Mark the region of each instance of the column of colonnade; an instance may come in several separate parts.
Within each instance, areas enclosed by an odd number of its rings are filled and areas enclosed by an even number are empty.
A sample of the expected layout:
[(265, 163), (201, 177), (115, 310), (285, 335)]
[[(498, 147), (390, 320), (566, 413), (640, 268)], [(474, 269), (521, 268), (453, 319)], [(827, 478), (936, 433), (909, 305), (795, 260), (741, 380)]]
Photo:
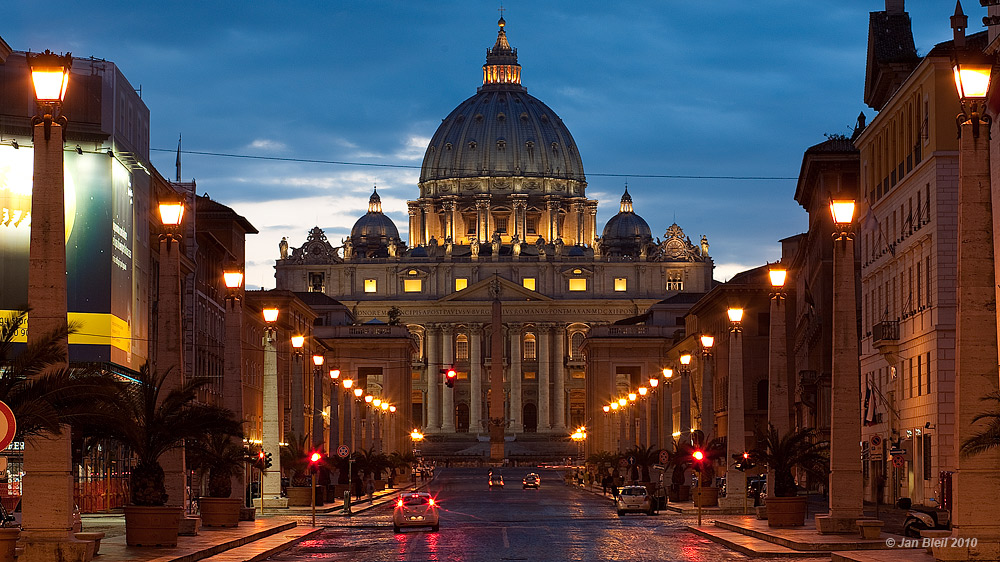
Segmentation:
[(482, 388), (483, 377), (482, 366), (482, 344), (481, 340), (483, 331), (481, 324), (471, 324), (469, 328), (470, 366), (470, 385), (471, 389), (470, 398), (470, 432), (480, 433), (485, 429), (483, 425), (482, 397), (483, 393)]
[(428, 404), (427, 409), (428, 415), (425, 425), (427, 431), (431, 433), (440, 431), (441, 425), (440, 389), (438, 385), (440, 368), (442, 364), (440, 354), (440, 326), (435, 323), (430, 323), (425, 326), (425, 340), (427, 363), (426, 371), (427, 381), (427, 398)]

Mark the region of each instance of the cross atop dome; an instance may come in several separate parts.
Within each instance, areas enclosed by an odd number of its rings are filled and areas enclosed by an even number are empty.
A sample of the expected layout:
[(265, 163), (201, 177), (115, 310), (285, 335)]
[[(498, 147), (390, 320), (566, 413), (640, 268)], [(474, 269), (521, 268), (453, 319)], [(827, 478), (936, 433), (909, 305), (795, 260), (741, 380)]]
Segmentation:
[(494, 85), (504, 86), (508, 85), (519, 86), (521, 68), (517, 61), (517, 50), (511, 47), (507, 39), (505, 31), (506, 22), (502, 15), (503, 8), (501, 7), (501, 16), (498, 22), (499, 29), (495, 45), (487, 51), (486, 63), (483, 67), (483, 86)]

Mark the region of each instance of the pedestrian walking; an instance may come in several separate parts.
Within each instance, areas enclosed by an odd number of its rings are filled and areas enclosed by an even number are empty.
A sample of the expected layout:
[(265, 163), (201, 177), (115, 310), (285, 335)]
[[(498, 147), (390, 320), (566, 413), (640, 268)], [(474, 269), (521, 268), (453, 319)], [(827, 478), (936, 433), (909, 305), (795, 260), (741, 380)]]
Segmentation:
[(375, 486), (373, 477), (369, 477), (366, 483), (365, 488), (369, 503), (373, 503), (373, 497), (375, 490)]

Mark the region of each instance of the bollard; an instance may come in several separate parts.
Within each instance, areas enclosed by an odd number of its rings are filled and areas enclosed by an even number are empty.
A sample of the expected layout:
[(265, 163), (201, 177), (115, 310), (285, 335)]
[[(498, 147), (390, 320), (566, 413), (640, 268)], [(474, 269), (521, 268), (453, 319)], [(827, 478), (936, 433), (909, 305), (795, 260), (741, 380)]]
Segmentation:
[(344, 491), (344, 511), (347, 515), (352, 513), (351, 508), (351, 494), (350, 490)]

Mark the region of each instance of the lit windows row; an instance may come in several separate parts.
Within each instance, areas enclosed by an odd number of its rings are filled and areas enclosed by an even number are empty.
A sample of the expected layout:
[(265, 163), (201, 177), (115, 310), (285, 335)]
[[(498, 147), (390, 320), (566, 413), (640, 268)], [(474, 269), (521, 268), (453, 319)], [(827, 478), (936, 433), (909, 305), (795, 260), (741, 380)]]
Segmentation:
[[(403, 279), (403, 293), (419, 293), (423, 291), (423, 279)], [(584, 292), (588, 290), (588, 278), (569, 278), (568, 283), (568, 290), (572, 292)], [(614, 278), (614, 292), (626, 292), (628, 288), (627, 278)], [(537, 279), (532, 277), (525, 277), (520, 280), (523, 287), (533, 291), (537, 291)], [(377, 293), (377, 279), (364, 279), (364, 293)], [(456, 292), (466, 289), (469, 284), (469, 278), (455, 278), (453, 287)], [(667, 288), (671, 290), (682, 290), (680, 282), (674, 282)]]

